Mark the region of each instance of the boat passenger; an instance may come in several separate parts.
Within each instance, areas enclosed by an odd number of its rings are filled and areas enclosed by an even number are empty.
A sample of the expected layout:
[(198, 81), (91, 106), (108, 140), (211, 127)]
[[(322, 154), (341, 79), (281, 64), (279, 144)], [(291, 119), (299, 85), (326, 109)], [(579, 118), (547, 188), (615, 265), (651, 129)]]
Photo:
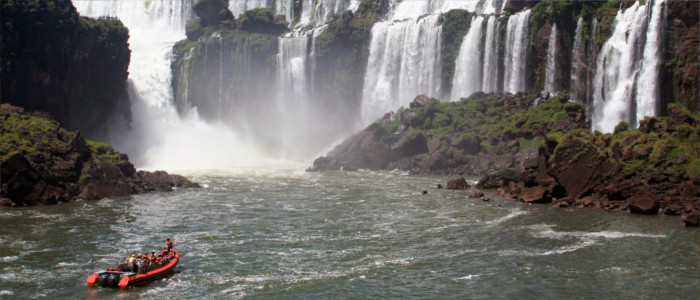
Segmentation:
[(174, 244), (172, 240), (169, 238), (167, 238), (166, 241), (166, 246), (167, 250), (173, 249), (174, 248)]
[(131, 265), (133, 272), (138, 273), (138, 260), (136, 257), (136, 255), (132, 254), (128, 261)]
[(155, 249), (148, 257), (148, 258), (150, 261), (154, 261), (156, 260)]

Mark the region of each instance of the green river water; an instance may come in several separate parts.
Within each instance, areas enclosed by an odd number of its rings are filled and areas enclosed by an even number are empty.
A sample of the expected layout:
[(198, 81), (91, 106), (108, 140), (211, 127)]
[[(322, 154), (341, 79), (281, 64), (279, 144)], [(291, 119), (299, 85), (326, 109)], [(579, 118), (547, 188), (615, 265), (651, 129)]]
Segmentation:
[[(0, 298), (179, 299), (281, 298), (289, 299), (350, 298), (356, 299), (407, 298), (555, 299), (568, 298), (658, 299), (665, 298), (700, 299), (700, 231), (696, 228), (684, 228), (678, 217), (631, 215), (627, 213), (573, 208), (561, 209), (543, 205), (526, 205), (489, 194), (495, 201), (487, 202), (466, 197), (475, 191), (436, 190), (436, 183), (444, 184), (453, 177), (407, 175), (395, 172), (344, 172), (304, 173), (302, 165), (282, 168), (245, 169), (222, 172), (186, 172), (182, 174), (204, 185), (202, 189), (181, 189), (171, 193), (157, 193), (60, 205), (0, 210)], [(88, 287), (84, 281), (93, 270), (114, 266), (120, 256), (161, 249), (167, 237), (173, 238), (182, 257), (175, 275), (143, 286), (124, 290)], [(95, 268), (88, 261), (95, 254)]]

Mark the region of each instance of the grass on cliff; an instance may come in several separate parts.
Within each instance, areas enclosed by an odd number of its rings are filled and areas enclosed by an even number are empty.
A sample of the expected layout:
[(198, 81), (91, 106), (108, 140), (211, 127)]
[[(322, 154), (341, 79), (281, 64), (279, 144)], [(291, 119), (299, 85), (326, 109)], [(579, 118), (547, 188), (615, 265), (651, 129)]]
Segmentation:
[(465, 154), (472, 154), (496, 151), (501, 154), (513, 154), (524, 148), (539, 146), (552, 126), (567, 117), (566, 110), (567, 106), (581, 106), (576, 103), (569, 103), (566, 94), (544, 100), (535, 107), (529, 108), (538, 95), (534, 94), (519, 94), (505, 100), (499, 98), (494, 94), (476, 94), (457, 102), (442, 102), (433, 98), (425, 106), (417, 108), (401, 109), (395, 114), (396, 120), (375, 125), (388, 138), (398, 139), (403, 131), (412, 128), (411, 134), (403, 137), (399, 144), (410, 142), (419, 134), (423, 134), (429, 142), (438, 139), (441, 143), (440, 150), (446, 153), (471, 152)]
[[(41, 113), (26, 113), (12, 112), (2, 109), (0, 113), (0, 137), (0, 156), (3, 161), (18, 153), (24, 156), (33, 164), (39, 165), (47, 171), (53, 171), (60, 167), (50, 158), (57, 157), (64, 159), (75, 159), (77, 154), (73, 152), (70, 143), (75, 134), (62, 128), (58, 122)], [(122, 158), (109, 144), (88, 140), (85, 141), (92, 151), (93, 157), (109, 163), (116, 163)], [(40, 152), (50, 155), (37, 161), (32, 159), (32, 155)]]
[[(661, 172), (668, 175), (675, 175), (689, 179), (697, 178), (700, 174), (700, 121), (700, 113), (692, 114), (680, 105), (671, 103), (671, 107), (679, 109), (686, 119), (685, 123), (677, 124), (672, 124), (669, 117), (646, 117), (642, 123), (653, 124), (651, 129), (646, 132), (639, 129), (619, 130), (611, 134), (592, 133), (586, 129), (574, 130), (567, 133), (555, 133), (547, 134), (548, 138), (556, 142), (557, 146), (554, 150), (554, 154), (550, 161), (554, 161), (561, 144), (566, 144), (573, 139), (577, 139), (584, 144), (594, 146), (608, 162), (619, 166), (624, 170), (633, 171), (642, 178), (648, 179), (654, 174)], [(566, 151), (574, 151), (577, 149), (569, 149)], [(586, 149), (581, 147), (580, 152)]]

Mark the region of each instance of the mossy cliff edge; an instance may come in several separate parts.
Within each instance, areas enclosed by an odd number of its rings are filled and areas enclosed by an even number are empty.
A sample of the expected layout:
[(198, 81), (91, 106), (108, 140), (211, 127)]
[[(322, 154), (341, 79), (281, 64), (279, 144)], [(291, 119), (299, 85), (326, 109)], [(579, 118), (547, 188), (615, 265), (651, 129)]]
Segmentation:
[(641, 121), (638, 129), (627, 130), (627, 124), (621, 123), (613, 134), (602, 134), (584, 129), (573, 130), (567, 133), (555, 132), (549, 133), (540, 147), (536, 164), (521, 173), (519, 177), (502, 183), (505, 195), (530, 203), (535, 202), (554, 203), (558, 206), (594, 207), (609, 210), (628, 210), (633, 213), (650, 214), (683, 215), (685, 224), (697, 226), (700, 213), (700, 126), (700, 112), (691, 113), (680, 105), (670, 105), (668, 117), (648, 117)]
[(171, 175), (162, 171), (151, 172), (137, 171), (129, 161), (127, 155), (118, 153), (108, 144), (86, 140), (80, 132), (70, 132), (60, 127), (57, 121), (37, 113), (25, 113), (23, 109), (3, 103), (0, 107), (0, 145), (1, 175), (0, 205), (9, 207), (70, 202), (79, 199), (90, 200), (155, 191), (172, 191), (173, 187), (199, 187), (180, 175)]

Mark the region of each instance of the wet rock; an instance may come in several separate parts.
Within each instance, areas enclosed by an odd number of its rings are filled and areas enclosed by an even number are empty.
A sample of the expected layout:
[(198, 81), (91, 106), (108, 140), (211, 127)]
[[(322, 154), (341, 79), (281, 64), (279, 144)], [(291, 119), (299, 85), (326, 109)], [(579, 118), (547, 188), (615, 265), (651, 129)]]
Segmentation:
[(481, 192), (477, 192), (475, 193), (471, 194), (467, 197), (474, 199), (477, 198), (484, 197), (484, 194)]
[(476, 187), (480, 189), (493, 189), (502, 187), (507, 186), (511, 182), (519, 182), (520, 171), (510, 168), (499, 170), (492, 174), (484, 176), (477, 184)]
[(437, 188), (440, 189), (444, 188), (443, 187), (441, 184), (437, 184)]
[(423, 94), (416, 96), (412, 102), (409, 105), (410, 108), (422, 107), (426, 105), (430, 100), (430, 99), (427, 95)]
[(685, 226), (692, 226), (696, 227), (699, 225), (700, 221), (700, 211), (698, 210), (694, 210), (690, 213), (682, 217), (682, 221), (683, 221)]
[(647, 195), (638, 195), (633, 197), (629, 201), (629, 208), (631, 213), (640, 214), (657, 214), (659, 209), (659, 203), (656, 199), (651, 196)]
[(461, 177), (456, 179), (450, 180), (447, 184), (447, 189), (456, 190), (464, 190), (469, 188), (469, 185), (464, 177)]
[(546, 190), (545, 188), (539, 186), (535, 186), (537, 187), (528, 188), (522, 191), (520, 195), (520, 200), (527, 203), (533, 203), (546, 202), (545, 196)]

